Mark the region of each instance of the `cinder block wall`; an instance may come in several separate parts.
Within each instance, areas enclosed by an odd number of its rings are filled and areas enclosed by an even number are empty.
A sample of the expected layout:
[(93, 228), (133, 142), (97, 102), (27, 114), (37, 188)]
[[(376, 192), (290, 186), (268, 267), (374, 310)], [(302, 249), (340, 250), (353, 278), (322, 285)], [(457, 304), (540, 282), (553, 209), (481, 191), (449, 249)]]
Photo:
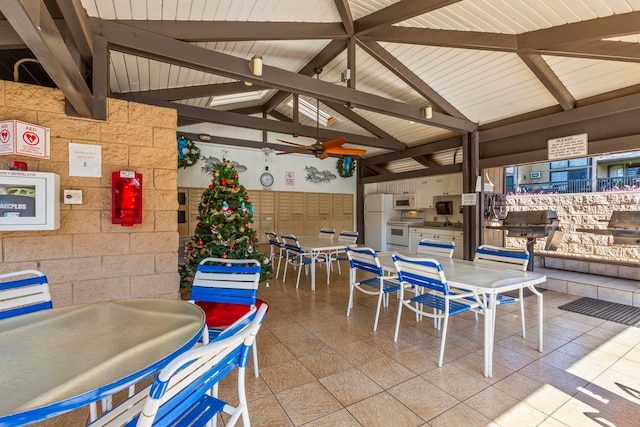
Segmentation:
[[(54, 231), (22, 231), (0, 232), (0, 273), (26, 269), (38, 269), (49, 277), (54, 307), (103, 300), (140, 297), (178, 298), (179, 278), (177, 271), (179, 242), (177, 228), (177, 147), (176, 140), (177, 118), (175, 110), (112, 99), (108, 99), (108, 118), (104, 121), (67, 116), (64, 111), (64, 95), (58, 90), (0, 80), (0, 120), (16, 119), (48, 127), (51, 131), (51, 158), (47, 160), (14, 156), (0, 156), (0, 162), (7, 163), (11, 160), (27, 161), (30, 170), (60, 174), (61, 189), (80, 189), (83, 193), (83, 205), (66, 205), (61, 202), (61, 228)], [(143, 224), (128, 227), (111, 224), (111, 172), (120, 170), (133, 170), (143, 174)], [(69, 177), (68, 146), (70, 142), (102, 146), (102, 178)]]
[[(583, 260), (590, 260), (615, 264), (635, 264), (640, 267), (640, 246), (620, 245), (613, 245), (613, 240), (611, 236), (577, 232), (578, 228), (590, 229), (597, 228), (606, 228), (609, 219), (613, 211), (635, 211), (640, 210), (640, 192), (609, 192), (605, 193), (583, 193), (567, 194), (507, 196), (508, 211), (537, 210), (555, 210), (560, 221), (560, 225), (565, 234), (563, 240), (555, 254)], [(506, 242), (507, 246), (526, 247), (526, 239), (507, 237)], [(544, 254), (544, 239), (537, 239), (535, 251), (540, 254)]]

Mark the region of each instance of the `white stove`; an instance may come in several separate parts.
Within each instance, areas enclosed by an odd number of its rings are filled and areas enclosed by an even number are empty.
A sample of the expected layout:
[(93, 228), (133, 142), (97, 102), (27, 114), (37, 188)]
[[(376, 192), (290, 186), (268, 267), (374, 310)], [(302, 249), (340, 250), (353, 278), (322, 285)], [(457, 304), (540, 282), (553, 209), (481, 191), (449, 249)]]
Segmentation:
[(399, 220), (387, 221), (386, 251), (392, 251), (407, 252), (409, 248), (409, 226), (424, 225), (424, 211), (403, 211)]

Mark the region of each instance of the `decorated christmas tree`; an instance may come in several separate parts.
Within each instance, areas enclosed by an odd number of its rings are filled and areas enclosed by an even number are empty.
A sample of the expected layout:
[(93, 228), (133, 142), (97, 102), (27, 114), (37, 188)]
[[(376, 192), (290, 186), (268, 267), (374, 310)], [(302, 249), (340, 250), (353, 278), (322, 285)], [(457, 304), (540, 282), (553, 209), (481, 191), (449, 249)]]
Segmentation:
[(199, 209), (198, 221), (194, 233), (194, 237), (185, 243), (185, 256), (184, 263), (178, 267), (181, 278), (180, 289), (190, 289), (194, 278), (198, 263), (205, 258), (211, 257), (227, 259), (257, 259), (261, 264), (261, 281), (267, 280), (270, 276), (272, 269), (268, 258), (259, 250), (256, 232), (251, 226), (253, 222), (253, 209), (252, 204), (244, 186), (239, 184), (238, 173), (228, 160), (224, 159), (219, 163), (213, 165), (213, 175), (211, 184), (203, 193)]

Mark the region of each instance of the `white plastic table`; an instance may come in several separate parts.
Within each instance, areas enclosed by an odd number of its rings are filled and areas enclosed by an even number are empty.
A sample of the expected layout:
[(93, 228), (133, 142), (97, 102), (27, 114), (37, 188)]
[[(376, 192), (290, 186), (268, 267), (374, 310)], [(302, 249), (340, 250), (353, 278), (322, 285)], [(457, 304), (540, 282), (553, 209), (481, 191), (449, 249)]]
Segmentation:
[[(313, 236), (297, 236), (298, 242), (303, 250), (310, 252), (312, 260), (311, 273), (311, 290), (315, 292), (315, 263), (320, 255), (335, 251), (342, 249), (347, 245), (343, 242), (329, 238)], [(327, 261), (327, 283), (329, 283), (330, 266)]]
[[(546, 281), (546, 276), (541, 274), (529, 271), (506, 270), (494, 268), (488, 266), (478, 265), (471, 261), (428, 256), (439, 261), (442, 266), (447, 282), (451, 286), (477, 291), (478, 293), (487, 295), (487, 306), (484, 315), (484, 377), (492, 377), (492, 363), (494, 339), (494, 331), (491, 325), (495, 323), (495, 299), (498, 294), (527, 287), (536, 295), (538, 311), (538, 351), (543, 352), (543, 295), (533, 286)], [(378, 256), (383, 269), (388, 272), (395, 272), (395, 268), (391, 257), (394, 252), (379, 252)], [(397, 253), (406, 257), (427, 257), (410, 253)]]
[(202, 335), (205, 324), (204, 312), (197, 306), (181, 300), (157, 299), (130, 299), (99, 302), (51, 309), (0, 320), (0, 426), (17, 426), (47, 419), (89, 404), (127, 388), (159, 370), (177, 355), (191, 348)]

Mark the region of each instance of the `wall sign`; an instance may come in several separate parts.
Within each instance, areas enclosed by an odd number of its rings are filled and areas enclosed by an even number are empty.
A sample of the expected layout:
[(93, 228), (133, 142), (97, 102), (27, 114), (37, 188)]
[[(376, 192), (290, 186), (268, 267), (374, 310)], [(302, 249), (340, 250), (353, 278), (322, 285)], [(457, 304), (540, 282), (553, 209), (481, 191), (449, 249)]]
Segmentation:
[(588, 135), (585, 133), (548, 140), (548, 160), (559, 160), (571, 158), (585, 157), (588, 156)]
[(9, 120), (5, 121), (0, 121), (0, 155), (9, 154), (13, 154), (46, 159), (50, 159), (50, 129), (42, 126), (16, 120)]
[(288, 171), (286, 172), (285, 173), (285, 185), (289, 186), (293, 186), (295, 185), (294, 178), (294, 172)]
[(102, 177), (101, 164), (101, 146), (95, 145), (73, 143), (69, 143), (69, 175), (72, 176), (95, 177)]

